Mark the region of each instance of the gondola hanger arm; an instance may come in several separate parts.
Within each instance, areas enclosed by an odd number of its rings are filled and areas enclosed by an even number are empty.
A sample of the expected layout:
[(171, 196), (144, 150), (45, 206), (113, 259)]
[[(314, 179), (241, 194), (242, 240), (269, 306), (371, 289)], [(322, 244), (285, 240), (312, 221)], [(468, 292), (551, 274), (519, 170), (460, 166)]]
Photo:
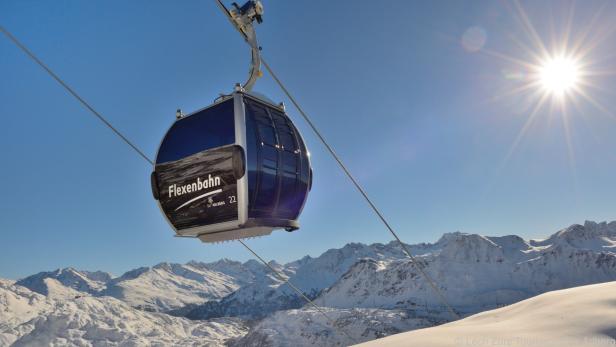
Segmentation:
[(234, 2), (233, 7), (230, 11), (220, 0), (215, 1), (232, 24), (241, 35), (251, 48), (251, 63), (248, 80), (242, 86), (243, 90), (250, 91), (258, 78), (262, 76), (260, 68), (261, 64), (260, 49), (258, 44), (254, 27), (254, 20), (258, 23), (262, 23), (263, 6), (260, 0), (250, 0), (240, 7)]

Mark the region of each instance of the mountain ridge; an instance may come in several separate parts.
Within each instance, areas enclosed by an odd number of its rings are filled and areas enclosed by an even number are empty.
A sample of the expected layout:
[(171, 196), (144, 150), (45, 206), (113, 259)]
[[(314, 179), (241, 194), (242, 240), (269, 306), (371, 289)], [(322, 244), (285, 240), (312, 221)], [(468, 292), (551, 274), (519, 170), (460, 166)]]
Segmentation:
[[(182, 264), (163, 262), (150, 267), (136, 268), (116, 277), (100, 272), (90, 272), (68, 268), (39, 273), (17, 281), (0, 280), (1, 284), (18, 292), (28, 286), (40, 298), (57, 298), (58, 293), (67, 293), (63, 300), (116, 300), (132, 310), (160, 312), (191, 319), (197, 324), (236, 317), (229, 329), (235, 332), (225, 343), (235, 346), (284, 346), (292, 335), (297, 338), (295, 346), (340, 345), (348, 343), (315, 311), (305, 305), (305, 301), (260, 263), (252, 259), (244, 263), (228, 259), (208, 263), (193, 261)], [(616, 281), (616, 222), (587, 222), (561, 229), (542, 240), (525, 240), (516, 235), (490, 236), (461, 232), (445, 233), (436, 242), (408, 245), (418, 263), (432, 277), (455, 310), (463, 316), (508, 305), (548, 291), (601, 282)], [(335, 319), (335, 324), (348, 327), (364, 341), (412, 329), (423, 328), (447, 322), (452, 318), (396, 242), (371, 244), (349, 243), (340, 248), (332, 248), (315, 257), (305, 256), (284, 264), (270, 262)], [(21, 330), (12, 328), (10, 335)], [(78, 305), (76, 309), (89, 309)], [(3, 303), (0, 295), (0, 310)]]

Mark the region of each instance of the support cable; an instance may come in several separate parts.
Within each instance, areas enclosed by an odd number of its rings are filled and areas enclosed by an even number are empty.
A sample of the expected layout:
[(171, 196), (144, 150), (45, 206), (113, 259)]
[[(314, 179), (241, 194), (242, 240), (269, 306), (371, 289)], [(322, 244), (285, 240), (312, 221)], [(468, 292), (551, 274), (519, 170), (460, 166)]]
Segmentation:
[(118, 130), (101, 114), (97, 111), (56, 74), (45, 64), (39, 59), (24, 45), (4, 27), (0, 25), (0, 31), (4, 34), (19, 48), (41, 67), (55, 80), (66, 90), (73, 96), (96, 117), (102, 122), (144, 159), (150, 164), (153, 165), (153, 161), (146, 156), (142, 150), (141, 150), (124, 135)]
[(368, 196), (366, 192), (339, 157), (334, 150), (321, 133), (308, 115), (304, 111), (277, 76), (262, 56), (261, 61), (271, 76), (300, 113), (303, 118), (308, 124), (314, 133), (319, 139), (344, 172), (349, 179), (381, 221), (394, 237), (415, 267), (429, 284), (441, 301), (446, 307), (454, 319), (460, 319), (460, 317), (451, 306), (432, 278), (428, 274), (423, 267), (411, 253), (406, 244), (403, 243), (397, 234), (381, 212)]

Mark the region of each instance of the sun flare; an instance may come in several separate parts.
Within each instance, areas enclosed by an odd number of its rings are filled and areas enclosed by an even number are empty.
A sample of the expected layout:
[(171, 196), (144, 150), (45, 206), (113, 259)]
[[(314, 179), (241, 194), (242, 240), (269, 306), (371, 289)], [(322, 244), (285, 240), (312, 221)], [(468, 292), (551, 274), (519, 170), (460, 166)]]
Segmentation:
[(576, 87), (579, 81), (580, 70), (578, 64), (575, 59), (562, 56), (558, 56), (546, 60), (539, 67), (539, 79), (541, 84), (545, 91), (557, 96), (561, 96)]
[[(522, 114), (525, 119), (501, 163), (500, 169), (504, 168), (523, 140), (539, 122), (545, 122), (546, 128), (552, 130), (555, 118), (561, 120), (564, 140), (571, 170), (575, 177), (576, 166), (574, 134), (580, 120), (586, 121), (596, 114), (604, 114), (616, 120), (616, 113), (596, 98), (597, 93), (606, 94), (611, 92), (601, 80), (610, 75), (616, 75), (616, 69), (606, 65), (613, 57), (605, 46), (616, 33), (616, 26), (612, 26), (613, 21), (600, 10), (593, 13), (591, 19), (583, 21), (577, 19), (575, 3), (563, 7), (554, 12), (555, 18), (547, 18), (550, 23), (548, 32), (544, 24), (545, 18), (541, 18), (540, 31), (534, 26), (529, 15), (519, 1), (512, 1), (509, 7), (518, 34), (510, 36), (512, 49), (510, 54), (484, 47), (479, 50), (504, 62), (501, 72), (502, 84), (492, 100), (507, 100), (507, 106), (514, 106), (517, 114)], [(609, 27), (602, 23), (610, 23)]]

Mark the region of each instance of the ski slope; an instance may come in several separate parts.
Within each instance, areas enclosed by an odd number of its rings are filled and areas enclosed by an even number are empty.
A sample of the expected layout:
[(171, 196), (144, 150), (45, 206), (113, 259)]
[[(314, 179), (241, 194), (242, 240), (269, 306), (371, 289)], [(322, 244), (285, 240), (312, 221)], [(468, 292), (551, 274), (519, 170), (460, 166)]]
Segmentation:
[(571, 347), (601, 347), (616, 346), (616, 281), (549, 292), (506, 307), (477, 314), (462, 320), (434, 327), (403, 333), (364, 343), (360, 345), (365, 347), (396, 346), (447, 347), (457, 346), (548, 346)]

